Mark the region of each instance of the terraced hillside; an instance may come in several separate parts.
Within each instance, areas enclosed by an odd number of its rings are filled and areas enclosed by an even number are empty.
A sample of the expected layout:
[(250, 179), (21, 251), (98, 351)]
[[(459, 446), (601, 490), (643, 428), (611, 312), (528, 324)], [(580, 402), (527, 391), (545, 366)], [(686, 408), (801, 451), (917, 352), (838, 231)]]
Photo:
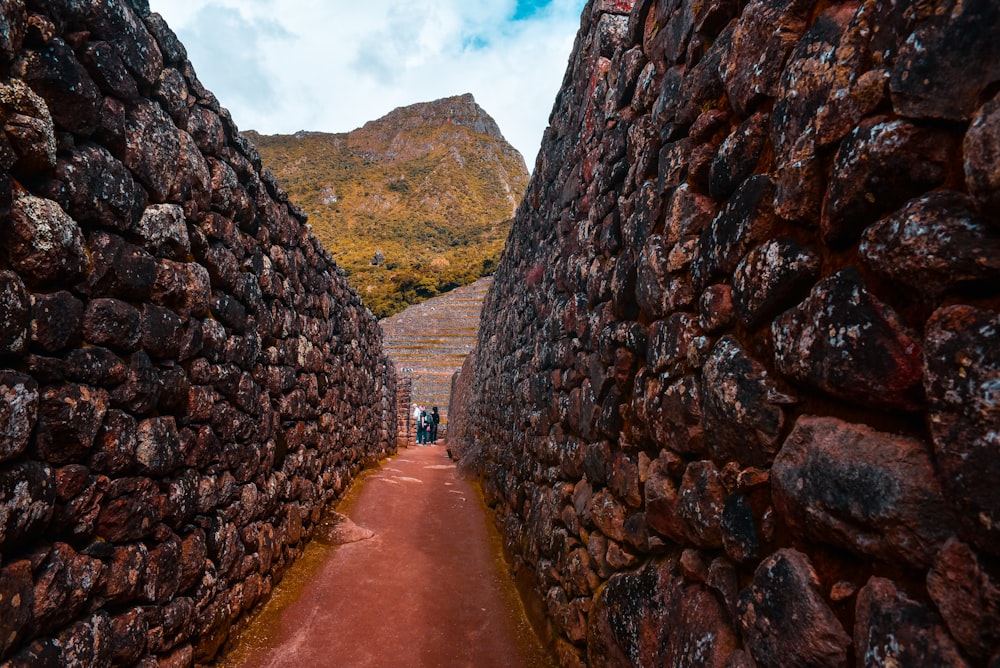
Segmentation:
[(412, 401), (421, 405), (438, 406), (446, 422), (452, 374), (459, 370), (465, 358), (475, 345), (483, 300), (493, 277), (489, 277), (410, 307), (398, 314), (380, 321), (384, 334), (384, 348), (395, 364), (398, 372), (413, 378)]

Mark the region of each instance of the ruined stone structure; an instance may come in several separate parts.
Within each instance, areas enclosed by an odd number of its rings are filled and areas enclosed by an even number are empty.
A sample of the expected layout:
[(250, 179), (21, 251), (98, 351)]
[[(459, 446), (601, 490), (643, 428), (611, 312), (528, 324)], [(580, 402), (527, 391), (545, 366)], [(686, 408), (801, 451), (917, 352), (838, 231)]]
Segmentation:
[(323, 509), (363, 466), (395, 450), (395, 372), (382, 351), (379, 327), (277, 185), (225, 111), (197, 80), (180, 42), (142, 0), (1, 0), (0, 7), (0, 469), (0, 659), (14, 665), (187, 665), (212, 658), (239, 617), (265, 598), (312, 534)]
[(713, 666), (996, 665), (1000, 658), (1000, 331), (1000, 4), (986, 0), (932, 2), (773, 0), (591, 0), (532, 178), (483, 312), (480, 343), (457, 385), (470, 393), (452, 406), (453, 442), (480, 473), (520, 578), (532, 580), (546, 607), (561, 665)]

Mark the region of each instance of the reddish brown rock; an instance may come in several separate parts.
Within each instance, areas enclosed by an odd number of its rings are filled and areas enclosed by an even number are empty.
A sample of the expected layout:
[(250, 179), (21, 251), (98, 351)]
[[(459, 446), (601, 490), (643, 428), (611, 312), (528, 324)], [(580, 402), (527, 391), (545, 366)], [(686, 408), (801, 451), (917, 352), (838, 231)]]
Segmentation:
[(54, 545), (37, 572), (35, 578), (33, 629), (37, 632), (44, 633), (49, 632), (71, 622), (82, 610), (102, 571), (103, 567), (100, 561), (76, 552), (68, 544), (58, 543)]
[(782, 396), (762, 365), (751, 359), (735, 339), (725, 336), (715, 347), (704, 369), (703, 400), (702, 414), (706, 444), (714, 460), (723, 462), (734, 460), (744, 465), (768, 466), (778, 450), (780, 433), (785, 421)]
[(110, 554), (102, 560), (104, 567), (96, 587), (95, 592), (111, 606), (136, 600), (142, 590), (149, 556), (149, 552), (145, 545), (139, 543), (121, 545), (110, 548)]
[(1000, 420), (1000, 405), (997, 401), (997, 384), (1000, 377), (1000, 318), (996, 312), (965, 306), (952, 306), (938, 310), (927, 323), (924, 382), (930, 406), (929, 419), (935, 454), (946, 498), (961, 509), (961, 524), (969, 542), (992, 555), (1000, 555), (1000, 491), (995, 483), (1000, 465), (996, 426)]
[(730, 103), (737, 112), (742, 114), (753, 108), (762, 98), (775, 96), (786, 58), (806, 29), (808, 18), (814, 3), (809, 0), (756, 0), (745, 6), (737, 24), (729, 54), (723, 66), (723, 74)]
[(152, 534), (160, 519), (156, 503), (159, 491), (155, 483), (146, 478), (119, 478), (110, 485), (97, 522), (96, 529), (97, 535), (107, 541), (115, 543), (124, 543), (138, 541)]
[(978, 110), (973, 118), (963, 144), (965, 180), (969, 193), (978, 199), (983, 205), (983, 213), (996, 220), (995, 210), (1000, 201), (1000, 171), (996, 166), (1000, 160), (1000, 99), (996, 96)]
[(943, 499), (932, 461), (927, 454), (926, 445), (914, 439), (878, 432), (865, 426), (846, 423), (836, 419), (805, 416), (800, 418), (775, 459), (771, 475), (776, 506), (796, 534), (872, 556), (887, 563), (907, 563), (916, 568), (928, 568), (940, 546), (953, 532), (955, 518)]
[(99, 225), (123, 232), (137, 221), (142, 212), (146, 195), (123, 164), (106, 149), (95, 144), (86, 144), (76, 148), (68, 157), (59, 159), (54, 183), (59, 187), (49, 196), (62, 204), (65, 210), (78, 222)]
[(952, 635), (971, 658), (978, 662), (985, 662), (995, 655), (997, 645), (1000, 641), (1000, 588), (972, 549), (958, 540), (952, 539), (943, 547), (927, 577), (927, 589)]
[(126, 302), (109, 298), (93, 299), (87, 304), (83, 320), (83, 335), (88, 342), (101, 346), (107, 346), (125, 352), (129, 352), (137, 349), (141, 334), (140, 321), (142, 316), (138, 310)]
[(945, 133), (902, 120), (877, 117), (864, 122), (844, 139), (836, 154), (832, 175), (823, 208), (821, 227), (824, 241), (838, 246), (853, 243), (863, 229), (882, 215), (893, 211), (910, 199), (944, 182), (947, 175), (948, 156), (953, 139)]
[[(945, 119), (963, 121), (971, 117), (978, 106), (981, 91), (1000, 78), (1000, 48), (993, 38), (1000, 27), (1000, 10), (988, 0), (979, 0), (972, 2), (944, 2), (937, 11), (918, 13), (913, 32), (902, 45), (893, 69), (890, 83), (893, 105), (897, 112), (908, 117)], [(971, 71), (965, 70), (964, 63), (978, 63)]]
[(740, 594), (738, 605), (738, 618), (746, 648), (758, 666), (810, 665), (815, 666), (847, 666), (847, 654), (851, 641), (819, 591), (816, 573), (805, 554), (792, 549), (782, 549), (765, 559), (756, 570), (752, 584)]
[(48, 294), (32, 295), (31, 324), (31, 341), (46, 353), (54, 353), (79, 344), (82, 333), (82, 323), (84, 311), (84, 304), (70, 293), (66, 291), (60, 291)]
[(850, 267), (816, 284), (806, 300), (773, 321), (771, 330), (774, 337), (775, 361), (779, 371), (798, 381), (818, 388), (832, 395), (859, 403), (914, 410), (923, 404), (921, 389), (922, 370), (920, 341), (911, 334), (895, 312), (867, 290), (857, 271)]
[(38, 386), (34, 379), (29, 376), (0, 369), (0, 461), (15, 458), (26, 450), (38, 416), (39, 400)]
[(907, 203), (902, 209), (888, 216), (866, 230), (860, 249), (862, 258), (879, 273), (910, 289), (933, 297), (964, 283), (997, 281), (1000, 277), (1000, 237), (982, 222), (975, 210), (975, 200), (957, 192), (937, 191)]
[(60, 281), (71, 282), (83, 276), (89, 264), (80, 227), (54, 202), (19, 191), (14, 198), (8, 223), (0, 228), (0, 238), (7, 250), (11, 265), (28, 285), (34, 287)]
[(722, 545), (722, 530), (720, 524), (726, 493), (722, 485), (718, 470), (711, 461), (699, 461), (688, 464), (680, 484), (677, 514), (686, 529), (685, 534), (689, 541), (699, 547), (707, 549), (719, 549)]
[(0, 356), (17, 355), (24, 353), (28, 342), (28, 328), (31, 316), (31, 302), (23, 282), (16, 273), (8, 271), (0, 271)]
[(787, 239), (773, 239), (751, 250), (737, 267), (733, 276), (732, 295), (733, 305), (742, 322), (748, 326), (755, 326), (764, 322), (794, 303), (806, 293), (818, 277), (820, 262), (818, 255), (807, 248)]
[(37, 462), (22, 462), (4, 465), (0, 472), (0, 547), (6, 551), (40, 535), (47, 527), (53, 516), (55, 497), (55, 476), (50, 467)]
[(108, 396), (105, 391), (84, 385), (69, 384), (46, 389), (41, 393), (37, 427), (36, 444), (39, 454), (49, 461), (55, 463), (71, 463), (86, 455), (92, 446), (108, 407)]
[(859, 591), (855, 619), (854, 640), (858, 666), (915, 665), (923, 664), (939, 666), (964, 667), (968, 665), (937, 615), (928, 607), (910, 598), (888, 579), (874, 577)]
[(0, 644), (0, 657), (6, 656), (9, 650), (24, 639), (26, 627), (32, 619), (34, 586), (32, 575), (31, 561), (20, 560), (6, 564), (0, 572), (0, 595), (5, 603), (4, 614), (0, 615), (0, 636), (3, 640)]
[(647, 524), (653, 530), (677, 543), (683, 543), (685, 539), (685, 528), (679, 512), (680, 497), (677, 484), (671, 474), (669, 461), (661, 456), (650, 464), (644, 488), (645, 514)]

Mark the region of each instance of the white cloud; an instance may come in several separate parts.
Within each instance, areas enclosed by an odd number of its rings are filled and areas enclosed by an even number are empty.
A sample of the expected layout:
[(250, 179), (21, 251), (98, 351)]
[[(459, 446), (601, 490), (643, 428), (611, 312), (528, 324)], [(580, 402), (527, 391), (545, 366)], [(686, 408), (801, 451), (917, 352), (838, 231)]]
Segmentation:
[(198, 77), (232, 113), (239, 127), (267, 133), (290, 133), (300, 130), (339, 132), (349, 131), (400, 106), (471, 92), (482, 107), (496, 119), (503, 134), (524, 155), (530, 170), (568, 60), (585, 0), (426, 0), (418, 4), (402, 0), (367, 0), (362, 3), (316, 0), (150, 0), (152, 10), (161, 13), (185, 45)]

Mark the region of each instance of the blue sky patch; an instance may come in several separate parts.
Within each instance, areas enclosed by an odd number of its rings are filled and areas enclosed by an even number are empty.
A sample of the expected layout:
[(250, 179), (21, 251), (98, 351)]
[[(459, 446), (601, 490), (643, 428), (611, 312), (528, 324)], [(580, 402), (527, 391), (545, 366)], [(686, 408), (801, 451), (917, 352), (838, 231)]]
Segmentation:
[(513, 21), (526, 20), (538, 13), (550, 4), (553, 0), (517, 0), (516, 9), (512, 19)]

